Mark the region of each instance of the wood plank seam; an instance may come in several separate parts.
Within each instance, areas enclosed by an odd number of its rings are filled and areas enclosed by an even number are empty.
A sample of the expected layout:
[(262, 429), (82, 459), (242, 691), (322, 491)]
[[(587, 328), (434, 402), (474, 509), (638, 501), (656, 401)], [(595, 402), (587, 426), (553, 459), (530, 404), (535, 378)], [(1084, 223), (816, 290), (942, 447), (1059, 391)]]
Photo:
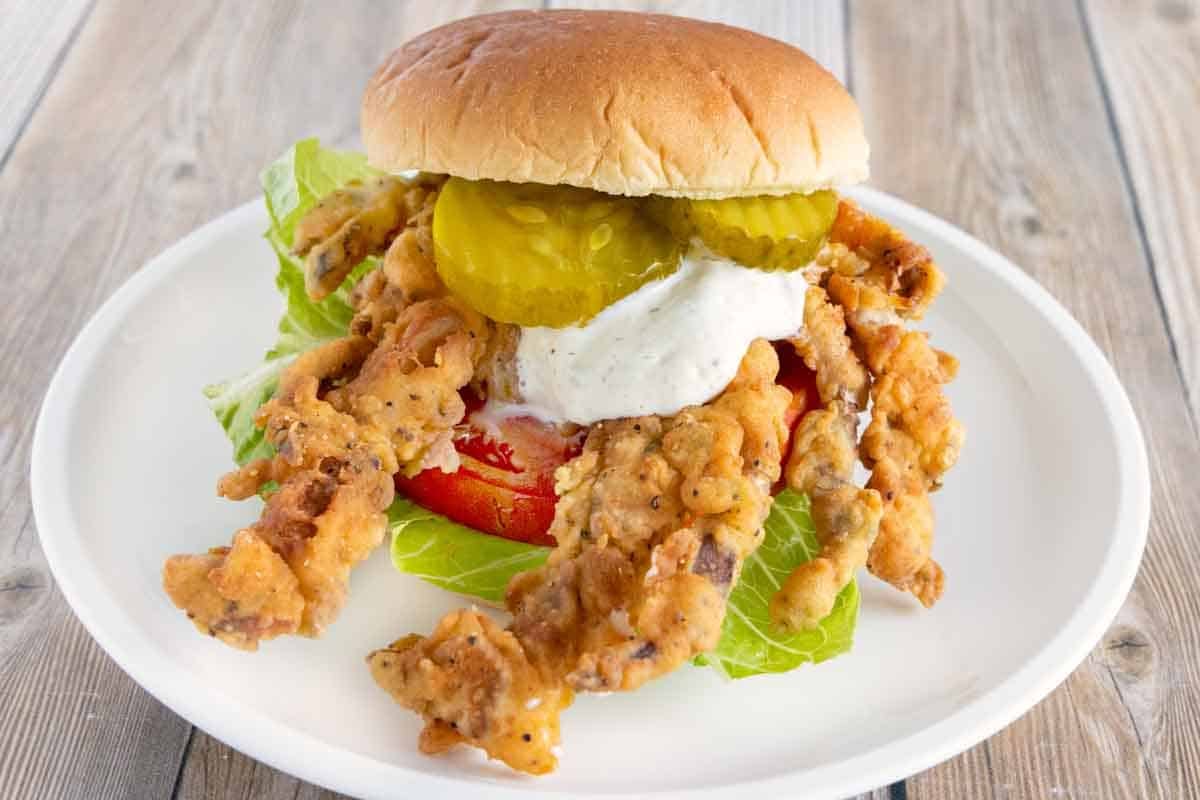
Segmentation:
[(1155, 775), (1147, 756), (1143, 735), (1131, 708), (1126, 700), (1124, 692), (1111, 666), (1106, 663), (1104, 667), (1111, 682), (1115, 692), (1123, 709), (1126, 713), (1137, 743), (1141, 764), (1146, 774), (1148, 785), (1155, 785)]
[(1194, 323), (1200, 318), (1200, 228), (1194, 224), (1200, 217), (1200, 196), (1193, 189), (1200, 181), (1200, 151), (1193, 146), (1200, 99), (1200, 84), (1194, 78), (1200, 71), (1200, 6), (1193, 2), (1132, 3), (1127, 0), (1084, 0), (1103, 70), (1109, 79), (1115, 118), (1124, 138), (1132, 180), (1139, 191), (1148, 241), (1155, 258), (1164, 301), (1186, 379), (1192, 416), (1200, 422), (1200, 327)]
[(1118, 124), (1108, 81), (1103, 69), (1090, 16), (1083, 0), (1076, 0), (1076, 6), (1081, 22), (1087, 49), (1098, 84), (1102, 100), (1106, 121), (1114, 141), (1123, 187), (1130, 200), (1133, 219), (1138, 236), (1139, 245), (1149, 270), (1155, 300), (1164, 325), (1172, 361), (1187, 401), (1185, 405), (1188, 422), (1193, 436), (1200, 436), (1200, 424), (1195, 417), (1193, 410), (1198, 399), (1192, 396), (1183, 365), (1174, 329), (1163, 297), (1155, 258), (1151, 247), (1138, 193), (1129, 164), (1126, 145)]
[(95, 0), (91, 0), (76, 22), (67, 38), (52, 61), (51, 66), (41, 83), (38, 87), (8, 145), (0, 156), (0, 171), (1, 173), (24, 134), (31, 120), (41, 104), (48, 90), (58, 75), (66, 57), (73, 48), (80, 34), (90, 17), (95, 5)]
[(189, 730), (188, 737), (180, 757), (171, 793), (171, 800), (178, 800), (183, 784), (183, 780), (189, 757), (191, 753), (196, 733), (196, 727), (193, 725), (189, 725)]

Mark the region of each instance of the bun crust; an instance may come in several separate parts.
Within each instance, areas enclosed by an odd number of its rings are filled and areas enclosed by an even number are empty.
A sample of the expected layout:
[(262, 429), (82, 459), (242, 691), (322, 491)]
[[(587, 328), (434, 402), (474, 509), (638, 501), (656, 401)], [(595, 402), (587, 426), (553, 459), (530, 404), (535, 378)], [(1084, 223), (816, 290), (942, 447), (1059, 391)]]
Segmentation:
[(680, 17), (624, 12), (576, 11), (519, 11), (478, 16), (454, 22), (416, 37), (391, 54), (369, 83), (362, 104), (362, 133), (370, 163), (393, 172), (413, 169), (477, 179), (573, 185), (621, 195), (652, 194), (709, 198), (808, 191), (865, 180), (869, 152), (857, 105), (838, 81), (798, 48), (742, 29)]

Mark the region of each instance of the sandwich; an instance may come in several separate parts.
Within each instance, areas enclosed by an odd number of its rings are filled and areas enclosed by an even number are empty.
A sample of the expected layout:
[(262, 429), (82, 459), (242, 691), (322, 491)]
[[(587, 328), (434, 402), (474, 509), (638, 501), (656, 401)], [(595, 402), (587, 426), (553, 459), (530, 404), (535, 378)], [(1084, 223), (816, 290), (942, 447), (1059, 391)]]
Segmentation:
[(378, 686), (425, 721), (418, 745), (429, 754), (468, 744), (520, 771), (542, 775), (557, 766), (560, 715), (578, 694), (632, 691), (691, 662), (736, 678), (823, 661), (848, 649), (859, 602), (854, 580), (861, 567), (929, 607), (943, 594), (944, 572), (932, 556), (934, 518), (930, 497), (959, 455), (965, 435), (943, 392), (958, 363), (911, 327), (936, 299), (946, 279), (925, 249), (839, 193), (867, 176), (868, 147), (856, 103), (835, 78), (795, 47), (741, 29), (683, 18), (620, 12), (524, 11), (463, 19), (416, 37), (391, 54), (368, 83), (362, 105), (363, 156), (301, 141), (262, 173), (285, 310), (277, 341), (259, 370), (206, 390), (240, 464), (217, 484), (222, 498), (263, 497), (262, 515), (223, 546), (166, 560), (164, 590), (202, 633), (244, 650), (281, 635), (319, 636), (346, 604), (350, 571), (388, 538), (396, 567), (508, 612), (470, 606), (365, 655)]

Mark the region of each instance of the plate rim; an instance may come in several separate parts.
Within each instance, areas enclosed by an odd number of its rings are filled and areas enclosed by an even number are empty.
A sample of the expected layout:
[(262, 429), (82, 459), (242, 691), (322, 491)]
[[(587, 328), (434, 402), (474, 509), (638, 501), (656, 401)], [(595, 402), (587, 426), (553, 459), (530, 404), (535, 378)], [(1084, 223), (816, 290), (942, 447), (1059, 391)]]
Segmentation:
[[(1086, 374), (1113, 429), (1119, 490), (1114, 540), (1092, 582), (1066, 624), (1025, 665), (949, 716), (905, 739), (895, 740), (840, 762), (744, 781), (692, 789), (652, 791), (653, 797), (761, 797), (783, 795), (803, 780), (811, 796), (844, 796), (874, 789), (928, 768), (966, 750), (1012, 723), (1062, 683), (1088, 655), (1119, 612), (1137, 576), (1148, 533), (1151, 497), (1149, 465), (1143, 433), (1125, 389), (1102, 351), (1065, 307), (1012, 261), (947, 221), (894, 196), (869, 187), (854, 187), (846, 193), (891, 219), (925, 228), (942, 240), (970, 255), (974, 264), (1008, 285), (1059, 334)], [(508, 786), (491, 782), (479, 784), (380, 761), (327, 743), (227, 697), (215, 704), (211, 695), (192, 692), (171, 677), (170, 660), (151, 651), (135, 653), (88, 600), (86, 562), (75, 564), (61, 548), (65, 536), (46, 532), (77, 529), (71, 513), (55, 500), (56, 455), (68, 452), (67, 432), (69, 419), (85, 368), (101, 349), (97, 345), (135, 303), (167, 277), (190, 255), (203, 251), (211, 240), (258, 218), (267, 221), (260, 200), (252, 200), (224, 213), (184, 236), (132, 274), (101, 306), (77, 334), (53, 374), (37, 416), (30, 457), (31, 500), (39, 539), (53, 577), (72, 610), (96, 642), (132, 679), (179, 716), (251, 757), (312, 783), (361, 796), (376, 796), (398, 773), (408, 778), (410, 790), (450, 797), (474, 790), (492, 797), (520, 797), (533, 790), (544, 796), (613, 797), (613, 793), (581, 793), (536, 789), (524, 781)], [(146, 640), (145, 631), (130, 631), (130, 635)]]

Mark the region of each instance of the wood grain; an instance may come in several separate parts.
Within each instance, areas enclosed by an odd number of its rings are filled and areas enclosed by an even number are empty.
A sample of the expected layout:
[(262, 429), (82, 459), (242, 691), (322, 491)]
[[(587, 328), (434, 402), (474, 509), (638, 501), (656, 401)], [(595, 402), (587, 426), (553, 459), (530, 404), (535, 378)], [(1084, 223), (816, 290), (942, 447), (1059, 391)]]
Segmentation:
[(1147, 437), (1154, 485), (1153, 520), (1144, 565), (1129, 600), (1103, 642), (1065, 684), (1023, 718), (982, 745), (907, 782), (911, 798), (971, 797), (1179, 797), (1197, 782), (1200, 703), (1196, 618), (1200, 611), (1200, 578), (1192, 567), (1200, 501), (1193, 474), (1200, 452), (1175, 365), (1130, 196), (1123, 191), (1121, 156), (1107, 121), (1102, 87), (1078, 9), (1065, 3), (961, 3), (938, 15), (917, 15), (901, 5), (863, 3), (851, 5), (853, 80), (873, 146), (873, 183), (956, 223), (1003, 251), (1037, 278), (1076, 315), (1108, 355), (1131, 396)]
[(219, 741), (197, 730), (186, 754), (186, 761), (173, 797), (210, 800), (348, 800), (347, 796), (319, 787), (267, 766), (248, 757)]
[(647, 11), (693, 17), (742, 27), (772, 36), (800, 47), (845, 83), (846, 77), (846, 46), (843, 2), (839, 0), (817, 0), (813, 2), (761, 2), (735, 3), (724, 0), (549, 0), (547, 6), (551, 8), (584, 8)]
[(1130, 0), (1087, 0), (1082, 6), (1107, 89), (1127, 173), (1136, 197), (1139, 225), (1156, 277), (1159, 300), (1165, 308), (1177, 361), (1188, 391), (1193, 429), (1200, 428), (1200, 191), (1200, 149), (1195, 138), (1200, 127), (1200, 3), (1172, 0), (1151, 5)]
[[(709, 2), (623, 3), (747, 26), (801, 45), (851, 84), (863, 106), (873, 146), (874, 182), (971, 230), (1025, 266), (1077, 315), (1113, 360), (1145, 425), (1155, 483), (1154, 520), (1145, 565), (1132, 595), (1104, 642), (1063, 686), (1016, 724), (958, 758), (866, 798), (1175, 797), (1196, 789), (1200, 776), (1197, 616), (1200, 581), (1190, 569), (1189, 533), (1200, 528), (1200, 494), (1188, 477), (1200, 454), (1180, 375), (1190, 381), (1195, 412), (1197, 369), (1197, 151), (1188, 139), (1197, 104), (1195, 6), (1177, 2), (1147, 4), (1086, 0), (1086, 17), (1071, 5), (1034, 3), (913, 7), (875, 3), (804, 3)], [(90, 640), (53, 586), (33, 530), (26, 480), (33, 415), (54, 365), (87, 316), (141, 263), (198, 224), (256, 193), (255, 175), (265, 161), (299, 137), (315, 134), (339, 146), (357, 142), (357, 91), (385, 49), (436, 23), (481, 10), (539, 3), (247, 4), (165, 7), (122, 0), (99, 4), (72, 41), (69, 5), (0, 4), (0, 155), (0, 237), (24, 244), (21, 259), (0, 262), (11, 304), (0, 318), (0, 735), (0, 797), (340, 798), (254, 761), (189, 726), (136, 687)], [(1174, 108), (1191, 108), (1193, 117), (1169, 115)]]
[(32, 3), (19, 0), (0, 0), (0, 52), (5, 55), (0, 61), (0, 169), (7, 159), (14, 144), (56, 73), (88, 13), (91, 0), (69, 0), (51, 3)]

